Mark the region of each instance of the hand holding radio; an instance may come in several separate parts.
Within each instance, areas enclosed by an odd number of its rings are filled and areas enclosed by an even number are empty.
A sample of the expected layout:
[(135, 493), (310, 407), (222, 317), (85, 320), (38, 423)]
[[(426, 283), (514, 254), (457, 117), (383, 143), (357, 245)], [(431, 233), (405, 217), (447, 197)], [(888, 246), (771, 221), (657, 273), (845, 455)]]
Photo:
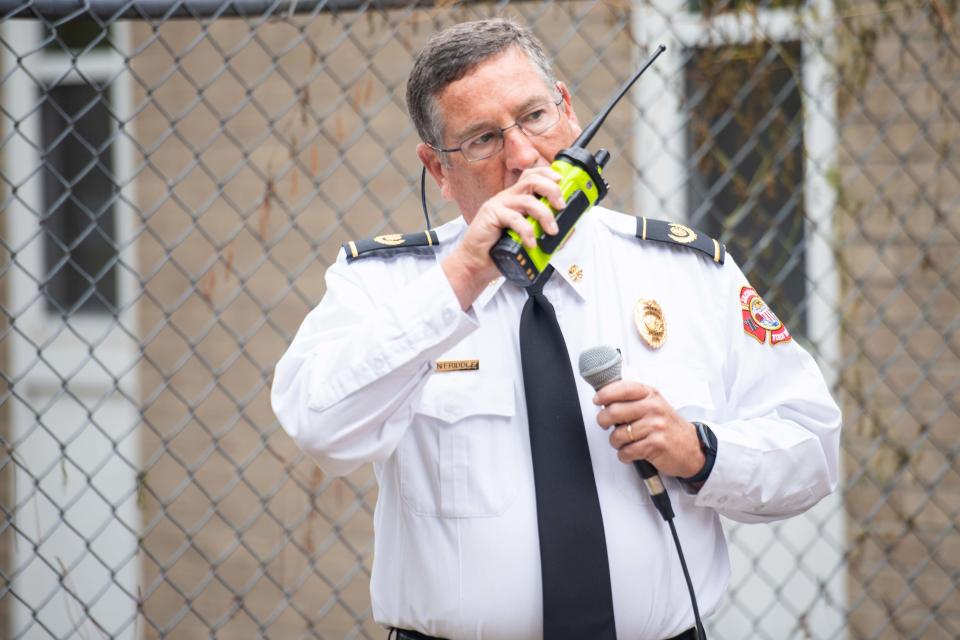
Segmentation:
[(535, 232), (527, 220), (534, 219), (550, 235), (559, 232), (552, 207), (562, 209), (566, 204), (561, 194), (559, 182), (561, 177), (550, 166), (544, 165), (525, 170), (514, 184), (493, 196), (481, 205), (470, 222), (463, 239), (444, 262), (443, 267), (448, 279), (459, 284), (454, 287), (460, 297), (461, 307), (466, 309), (489, 282), (501, 275), (491, 258), (490, 250), (499, 240), (506, 229), (512, 230), (530, 247), (536, 246)]
[(525, 221), (536, 240), (535, 246), (529, 246), (527, 229), (520, 230), (512, 225), (503, 232), (499, 240), (490, 251), (491, 257), (506, 279), (520, 286), (527, 287), (537, 280), (548, 264), (553, 254), (571, 232), (582, 215), (605, 197), (609, 187), (602, 177), (602, 171), (610, 156), (607, 150), (601, 149), (594, 155), (585, 149), (613, 108), (637, 80), (666, 48), (660, 44), (656, 51), (630, 80), (624, 84), (608, 104), (582, 132), (569, 148), (559, 151), (551, 166), (560, 177), (560, 190), (567, 205), (558, 208), (545, 198), (541, 200), (545, 205), (555, 206), (553, 211), (559, 231), (555, 234), (544, 233), (543, 221), (535, 216), (528, 216)]
[(477, 261), (483, 260), (493, 266), (489, 251), (498, 240), (505, 229), (511, 229), (520, 235), (523, 243), (529, 246), (535, 246), (535, 238), (533, 230), (527, 221), (526, 216), (532, 217), (548, 231), (556, 232), (557, 226), (552, 206), (562, 209), (565, 204), (558, 182), (562, 177), (547, 165), (527, 169), (514, 184), (493, 196), (481, 205), (470, 224), (461, 246), (472, 254)]

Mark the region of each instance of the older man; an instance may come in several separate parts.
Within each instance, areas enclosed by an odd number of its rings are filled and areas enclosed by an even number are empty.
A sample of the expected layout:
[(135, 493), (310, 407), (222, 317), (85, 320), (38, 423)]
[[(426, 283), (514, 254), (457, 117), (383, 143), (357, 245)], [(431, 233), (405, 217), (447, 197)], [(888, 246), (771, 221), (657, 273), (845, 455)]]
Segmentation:
[[(670, 535), (631, 463), (645, 458), (658, 468), (670, 493), (696, 596), (705, 615), (716, 609), (728, 582), (730, 564), (718, 514), (746, 522), (770, 521), (801, 513), (836, 485), (840, 415), (818, 370), (716, 242), (706, 254), (692, 248), (696, 230), (649, 221), (651, 234), (637, 232), (638, 219), (598, 207), (587, 213), (552, 259), (553, 275), (533, 294), (502, 279), (488, 253), (506, 228), (515, 230), (529, 247), (534, 241), (528, 215), (554, 235), (558, 225), (542, 197), (558, 210), (565, 206), (551, 162), (581, 131), (568, 88), (556, 80), (540, 46), (528, 31), (506, 20), (489, 20), (455, 26), (434, 36), (417, 58), (407, 88), (408, 106), (423, 142), (416, 152), (446, 198), (456, 202), (463, 217), (424, 233), (348, 244), (327, 274), (327, 291), (276, 368), (271, 401), (284, 428), (330, 474), (345, 474), (371, 461), (381, 488), (375, 514), (375, 555), (371, 586), (374, 618), (406, 638), (493, 639), (626, 638), (630, 639), (695, 638), (693, 609)], [(625, 377), (595, 392), (583, 381), (571, 382), (570, 361), (585, 349), (603, 343), (618, 346), (628, 367)], [(562, 332), (559, 347), (531, 353), (519, 331), (531, 304), (541, 304)], [(531, 390), (540, 373), (549, 378), (563, 368), (568, 386)], [(553, 427), (533, 425), (553, 402), (560, 408)], [(563, 362), (541, 372), (535, 367), (547, 350)], [(574, 453), (551, 453), (554, 439), (573, 441)], [(552, 455), (568, 457), (548, 475)]]

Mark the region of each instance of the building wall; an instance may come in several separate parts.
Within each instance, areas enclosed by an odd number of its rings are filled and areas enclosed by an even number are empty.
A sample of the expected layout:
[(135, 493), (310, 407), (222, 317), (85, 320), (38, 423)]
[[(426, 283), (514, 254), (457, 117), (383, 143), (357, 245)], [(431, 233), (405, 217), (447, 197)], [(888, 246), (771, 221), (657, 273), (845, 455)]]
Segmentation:
[[(222, 19), (203, 29), (194, 21), (134, 24), (135, 120), (130, 130), (142, 149), (137, 179), (140, 300), (142, 435), (142, 627), (146, 637), (247, 636), (253, 628), (275, 638), (312, 631), (326, 637), (382, 633), (369, 617), (370, 519), (377, 491), (369, 467), (341, 479), (327, 478), (281, 431), (268, 405), (272, 369), (303, 317), (324, 292), (323, 273), (346, 239), (423, 228), (416, 183), (415, 139), (401, 100), (412, 53), (450, 12), (392, 11), (271, 21)], [(956, 459), (958, 354), (960, 201), (957, 20), (946, 12), (952, 28), (938, 31), (934, 13), (887, 7), (895, 22), (878, 19), (882, 8), (859, 2), (837, 22), (841, 73), (836, 244), (843, 285), (840, 397), (843, 402), (850, 637), (955, 637), (960, 626), (960, 600), (955, 589), (960, 553), (960, 476)], [(510, 7), (521, 19), (534, 21), (548, 44), (561, 52), (557, 70), (572, 88), (581, 122), (589, 119), (633, 65), (626, 3), (572, 3)], [(619, 108), (595, 144), (612, 148), (610, 206), (629, 208), (634, 173), (626, 139), (637, 110)], [(10, 505), (12, 464), (0, 451), (0, 503)], [(0, 531), (0, 573), (10, 576), (10, 527)], [(430, 187), (435, 225), (455, 215)], [(8, 442), (8, 404), (0, 402), (0, 440)], [(464, 20), (489, 10), (484, 6), (451, 11)], [(0, 597), (0, 629), (6, 628), (10, 596)], [(7, 341), (0, 337), (0, 364), (7, 361)], [(8, 316), (0, 314), (0, 336), (8, 330)], [(5, 279), (0, 273), (0, 300), (6, 300)]]
[[(0, 453), (0, 501), (4, 514), (4, 520), (9, 521), (7, 515), (10, 511), (13, 492), (13, 468), (10, 457), (10, 417), (9, 402), (0, 402), (0, 445), (3, 449)], [(14, 537), (9, 527), (3, 527), (0, 531), (0, 592), (5, 592), (10, 586), (12, 544)], [(0, 598), (0, 630), (10, 628), (10, 607), (8, 598)], [(0, 370), (9, 371), (9, 352), (8, 341), (0, 337)], [(0, 397), (7, 398), (12, 387), (6, 375), (0, 377)], [(0, 336), (6, 335), (10, 328), (9, 315), (3, 312), (0, 316)], [(0, 301), (7, 300), (7, 278), (0, 273)], [(10, 256), (5, 244), (0, 243), (0, 264), (9, 264)], [(9, 219), (4, 210), (0, 210), (0, 234), (4, 233)]]
[[(138, 244), (144, 291), (140, 307), (143, 343), (144, 469), (143, 605), (149, 637), (170, 629), (178, 637), (207, 637), (209, 625), (243, 636), (258, 624), (274, 638), (315, 629), (326, 637), (343, 637), (359, 628), (376, 637), (382, 633), (371, 620), (358, 626), (354, 618), (369, 618), (368, 582), (372, 549), (371, 516), (377, 490), (369, 466), (343, 479), (328, 478), (300, 453), (278, 426), (268, 403), (272, 369), (305, 315), (324, 292), (323, 275), (344, 241), (382, 233), (423, 229), (414, 134), (402, 99), (412, 56), (433, 29), (434, 13), (393, 11), (365, 17), (348, 14), (251, 26), (240, 20), (219, 20), (204, 33), (194, 22), (169, 22), (155, 31), (142, 23), (133, 28), (139, 54), (130, 63), (138, 80), (136, 138), (145, 150), (137, 190), (145, 227)], [(597, 54), (586, 48), (590, 30), (605, 34), (628, 14), (571, 2), (567, 8), (530, 6), (543, 33), (563, 47), (564, 70), (584, 122), (604, 103), (632, 64), (628, 33), (610, 35), (604, 69), (584, 64)], [(612, 149), (610, 202), (630, 202), (630, 163), (624, 148), (631, 115), (629, 107), (614, 113), (596, 144)], [(431, 181), (429, 189), (435, 225), (454, 216), (452, 206), (443, 206)], [(582, 32), (569, 27), (582, 14)]]
[[(901, 638), (947, 638), (960, 633), (960, 600), (953, 581), (960, 566), (960, 463), (951, 452), (960, 424), (957, 390), (960, 348), (956, 319), (960, 314), (960, 206), (960, 174), (956, 141), (960, 136), (958, 71), (955, 37), (937, 29), (944, 16), (892, 7), (894, 24), (878, 24), (874, 5), (859, 2), (856, 13), (864, 17), (841, 22), (841, 53), (845, 77), (840, 96), (840, 207), (837, 213), (837, 244), (844, 293), (841, 305), (845, 364), (840, 381), (844, 408), (849, 545), (850, 627), (852, 637)], [(873, 54), (860, 48), (864, 41), (876, 43)], [(957, 32), (958, 20), (953, 16), (952, 34)]]

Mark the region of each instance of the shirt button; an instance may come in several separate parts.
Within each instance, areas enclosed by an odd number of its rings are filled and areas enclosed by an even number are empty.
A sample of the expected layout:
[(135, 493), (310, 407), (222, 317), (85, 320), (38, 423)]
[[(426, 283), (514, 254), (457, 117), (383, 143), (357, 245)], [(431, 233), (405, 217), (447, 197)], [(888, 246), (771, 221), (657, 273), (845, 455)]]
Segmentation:
[(385, 369), (385, 363), (382, 357), (375, 357), (372, 361), (372, 365), (374, 370), (379, 373)]
[(448, 308), (443, 311), (442, 316), (445, 323), (451, 323), (454, 319), (454, 314), (452, 310)]

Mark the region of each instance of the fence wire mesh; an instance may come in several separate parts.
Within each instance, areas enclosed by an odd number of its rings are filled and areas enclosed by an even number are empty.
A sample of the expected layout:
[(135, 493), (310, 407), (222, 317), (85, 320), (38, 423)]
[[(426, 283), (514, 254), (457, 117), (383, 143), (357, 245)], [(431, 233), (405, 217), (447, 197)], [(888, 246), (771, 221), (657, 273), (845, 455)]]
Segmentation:
[[(594, 144), (611, 149), (609, 206), (637, 214), (684, 220), (724, 239), (755, 285), (821, 363), (845, 412), (843, 477), (837, 493), (800, 518), (774, 525), (727, 527), (735, 567), (728, 602), (710, 621), (711, 638), (960, 638), (960, 465), (958, 457), (960, 362), (960, 68), (957, 0), (800, 1), (686, 0), (560, 1), (519, 3), (120, 1), (2, 3), (0, 278), (0, 510), (0, 637), (386, 637), (372, 618), (368, 589), (376, 483), (369, 468), (338, 480), (326, 477), (291, 444), (271, 413), (268, 397), (273, 365), (324, 288), (322, 274), (346, 240), (422, 228), (414, 131), (406, 116), (402, 92), (414, 52), (435, 29), (465, 19), (506, 14), (534, 27), (572, 91), (581, 120), (589, 119), (650, 49), (664, 41), (669, 51), (611, 117)], [(434, 225), (457, 214), (428, 190)]]

